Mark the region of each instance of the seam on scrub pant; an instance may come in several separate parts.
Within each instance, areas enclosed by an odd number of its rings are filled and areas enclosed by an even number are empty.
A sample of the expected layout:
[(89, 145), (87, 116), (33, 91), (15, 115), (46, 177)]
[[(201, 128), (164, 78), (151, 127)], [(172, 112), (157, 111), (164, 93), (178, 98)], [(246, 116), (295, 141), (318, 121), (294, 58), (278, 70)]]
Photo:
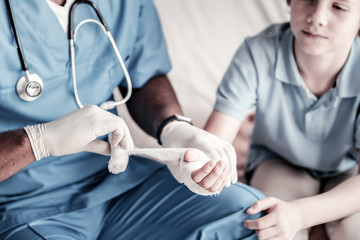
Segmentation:
[(38, 233), (27, 224), (23, 224), (25, 225), (18, 226), (12, 229), (7, 231), (4, 233), (0, 235), (1, 238), (2, 236), (2, 240), (46, 240), (45, 238)]

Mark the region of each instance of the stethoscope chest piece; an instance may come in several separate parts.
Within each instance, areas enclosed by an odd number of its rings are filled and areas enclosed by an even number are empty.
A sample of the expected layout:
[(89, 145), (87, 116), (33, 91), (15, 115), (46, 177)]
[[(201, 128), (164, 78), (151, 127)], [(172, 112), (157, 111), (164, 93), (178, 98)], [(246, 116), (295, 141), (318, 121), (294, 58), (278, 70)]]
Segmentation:
[(18, 95), (22, 100), (27, 101), (32, 101), (37, 99), (41, 94), (43, 90), (43, 83), (40, 77), (36, 74), (29, 74), (21, 77), (18, 81), (16, 85), (16, 90)]

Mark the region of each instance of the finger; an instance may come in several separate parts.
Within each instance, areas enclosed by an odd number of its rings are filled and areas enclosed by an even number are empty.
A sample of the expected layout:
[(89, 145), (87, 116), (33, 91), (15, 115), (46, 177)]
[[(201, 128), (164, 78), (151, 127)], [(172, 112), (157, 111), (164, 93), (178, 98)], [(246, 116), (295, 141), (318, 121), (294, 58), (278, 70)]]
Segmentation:
[(128, 128), (124, 121), (119, 121), (119, 124), (112, 133), (111, 141), (111, 145), (115, 146), (119, 145), (124, 149), (128, 150), (133, 148), (134, 146), (134, 144)]
[(227, 162), (225, 163), (229, 166), (230, 172), (229, 179), (229, 183), (226, 185), (230, 185), (230, 180), (232, 183), (236, 183), (238, 179), (237, 177), (237, 173), (236, 164), (237, 160), (236, 153), (232, 145), (226, 143), (221, 147), (220, 147), (218, 151), (213, 151), (209, 154), (209, 158), (216, 161), (223, 160)]
[(96, 135), (96, 136), (100, 136), (106, 134), (110, 134), (111, 132), (111, 139), (109, 136), (109, 138), (111, 145), (116, 146), (114, 145), (119, 145), (124, 149), (129, 150), (127, 149), (132, 149), (134, 145), (127, 125), (123, 119), (107, 111), (105, 111), (101, 109), (101, 111), (104, 111), (107, 116), (106, 120), (102, 120), (102, 129)]
[(204, 178), (209, 175), (215, 166), (217, 164), (213, 161), (209, 161), (209, 162), (204, 165), (204, 166), (199, 169), (192, 172), (191, 174), (193, 181), (197, 183), (201, 182)]
[(110, 172), (116, 174), (125, 171), (128, 164), (129, 158), (127, 151), (126, 151), (122, 149), (118, 146), (112, 146), (111, 144), (111, 157), (109, 161), (108, 168)]
[(199, 160), (200, 156), (200, 154), (197, 150), (193, 149), (189, 149), (191, 150), (186, 151), (184, 157), (184, 161), (189, 162), (193, 162)]
[(230, 172), (228, 164), (223, 164), (225, 165), (223, 173), (223, 176), (221, 177), (223, 180), (221, 185), (221, 189), (226, 186), (226, 187), (230, 187), (231, 183), (230, 178)]
[(259, 240), (264, 240), (271, 239), (278, 236), (279, 235), (278, 230), (276, 227), (268, 227), (270, 228), (266, 228), (261, 230), (256, 231), (257, 236)]
[(259, 230), (268, 228), (276, 225), (276, 219), (275, 214), (271, 214), (271, 213), (269, 214), (264, 216), (260, 218), (253, 220), (248, 220), (244, 221), (244, 226), (249, 229)]
[(107, 156), (110, 156), (111, 154), (110, 144), (107, 142), (102, 140), (96, 139), (91, 141), (84, 147), (83, 151), (91, 152)]
[(126, 149), (124, 150), (129, 150), (134, 148), (134, 143), (131, 135), (125, 135), (121, 141), (120, 144), (121, 148)]
[[(214, 160), (215, 162), (219, 162), (218, 161), (226, 159), (224, 155), (222, 157), (221, 151), (217, 151), (214, 149), (213, 151), (208, 154), (208, 156), (210, 160)], [(231, 180), (229, 175), (229, 181)]]
[(222, 173), (212, 186), (209, 188), (208, 189), (209, 191), (214, 192), (218, 192), (222, 190), (226, 183), (229, 175), (229, 171), (227, 165), (226, 167), (226, 163)]
[(272, 207), (278, 203), (278, 199), (272, 197), (268, 197), (263, 199), (262, 199), (255, 202), (247, 211), (247, 213), (251, 215), (256, 214), (260, 212), (268, 209)]
[(225, 177), (222, 182), (221, 185), (221, 187), (215, 191), (213, 192), (218, 192), (222, 191), (224, 187), (229, 187), (228, 184), (229, 181), (225, 178), (227, 177)]
[(216, 181), (221, 175), (224, 169), (225, 165), (224, 161), (219, 161), (213, 169), (208, 175), (204, 177), (202, 181), (198, 183), (198, 185), (205, 189), (209, 189)]

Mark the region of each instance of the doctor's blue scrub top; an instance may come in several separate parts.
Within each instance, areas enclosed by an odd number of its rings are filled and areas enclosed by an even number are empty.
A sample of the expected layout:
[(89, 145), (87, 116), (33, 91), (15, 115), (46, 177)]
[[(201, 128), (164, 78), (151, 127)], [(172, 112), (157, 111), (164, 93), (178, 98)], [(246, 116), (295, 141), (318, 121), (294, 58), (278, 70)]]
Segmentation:
[[(23, 50), (31, 73), (37, 73), (44, 81), (44, 91), (37, 100), (30, 102), (21, 101), (15, 90), (16, 81), (24, 74), (22, 70), (13, 33), (4, 1), (0, 1), (0, 59), (2, 59), (0, 66), (1, 77), (0, 82), (0, 132), (21, 128), (30, 125), (51, 121), (79, 108), (74, 99), (69, 51), (69, 41), (58, 20), (45, 1), (37, 0), (11, 0)], [(0, 183), (0, 231), (34, 220), (90, 207), (119, 195), (127, 191), (148, 177), (162, 165), (149, 161), (138, 161), (124, 173), (117, 175), (109, 175), (107, 169), (108, 157), (89, 153), (82, 153), (65, 156), (44, 158), (30, 165), (13, 176)], [(94, 0), (111, 31), (131, 77), (134, 88), (139, 88), (156, 75), (167, 74), (171, 67), (158, 17), (152, 0), (116, 0), (112, 1)], [(126, 87), (126, 81), (108, 39), (97, 25), (91, 23), (82, 26), (78, 31), (76, 45), (76, 69), (79, 95), (84, 105), (94, 104), (98, 105), (112, 98), (112, 90), (120, 84)], [(85, 19), (93, 18), (97, 19), (95, 12), (86, 4), (79, 4), (75, 11), (74, 25)]]
[(293, 52), (294, 37), (291, 31), (289, 23), (272, 25), (254, 37), (247, 38), (237, 51), (218, 89), (215, 109), (234, 117), (242, 121), (256, 106), (256, 118), (248, 160), (247, 171), (251, 171), (262, 161), (268, 158), (283, 158), (295, 165), (311, 170), (312, 174), (317, 177), (331, 176), (347, 170), (357, 165), (357, 148), (360, 148), (360, 120), (356, 118), (360, 99), (360, 39), (356, 37), (346, 63), (338, 77), (336, 87), (330, 89), (319, 99), (308, 90), (297, 68)]

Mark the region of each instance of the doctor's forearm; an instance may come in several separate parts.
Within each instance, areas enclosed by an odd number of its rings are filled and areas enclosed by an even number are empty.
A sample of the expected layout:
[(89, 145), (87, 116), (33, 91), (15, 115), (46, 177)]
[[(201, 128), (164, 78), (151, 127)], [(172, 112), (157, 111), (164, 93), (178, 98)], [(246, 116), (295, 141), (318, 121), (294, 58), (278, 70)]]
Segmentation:
[[(138, 89), (134, 89), (133, 94), (130, 99), (127, 103), (127, 106), (132, 117), (142, 129), (152, 136), (156, 137), (156, 133), (157, 129), (160, 124), (165, 118), (174, 114), (181, 114), (182, 116), (182, 111), (178, 101), (174, 90), (167, 76), (156, 76), (146, 83), (142, 88)], [(127, 90), (122, 89), (121, 90), (122, 93)]]
[(13, 175), (30, 164), (36, 160), (33, 154), (30, 142), (24, 129), (15, 130), (1, 133), (0, 134), (0, 182), (4, 180)]

